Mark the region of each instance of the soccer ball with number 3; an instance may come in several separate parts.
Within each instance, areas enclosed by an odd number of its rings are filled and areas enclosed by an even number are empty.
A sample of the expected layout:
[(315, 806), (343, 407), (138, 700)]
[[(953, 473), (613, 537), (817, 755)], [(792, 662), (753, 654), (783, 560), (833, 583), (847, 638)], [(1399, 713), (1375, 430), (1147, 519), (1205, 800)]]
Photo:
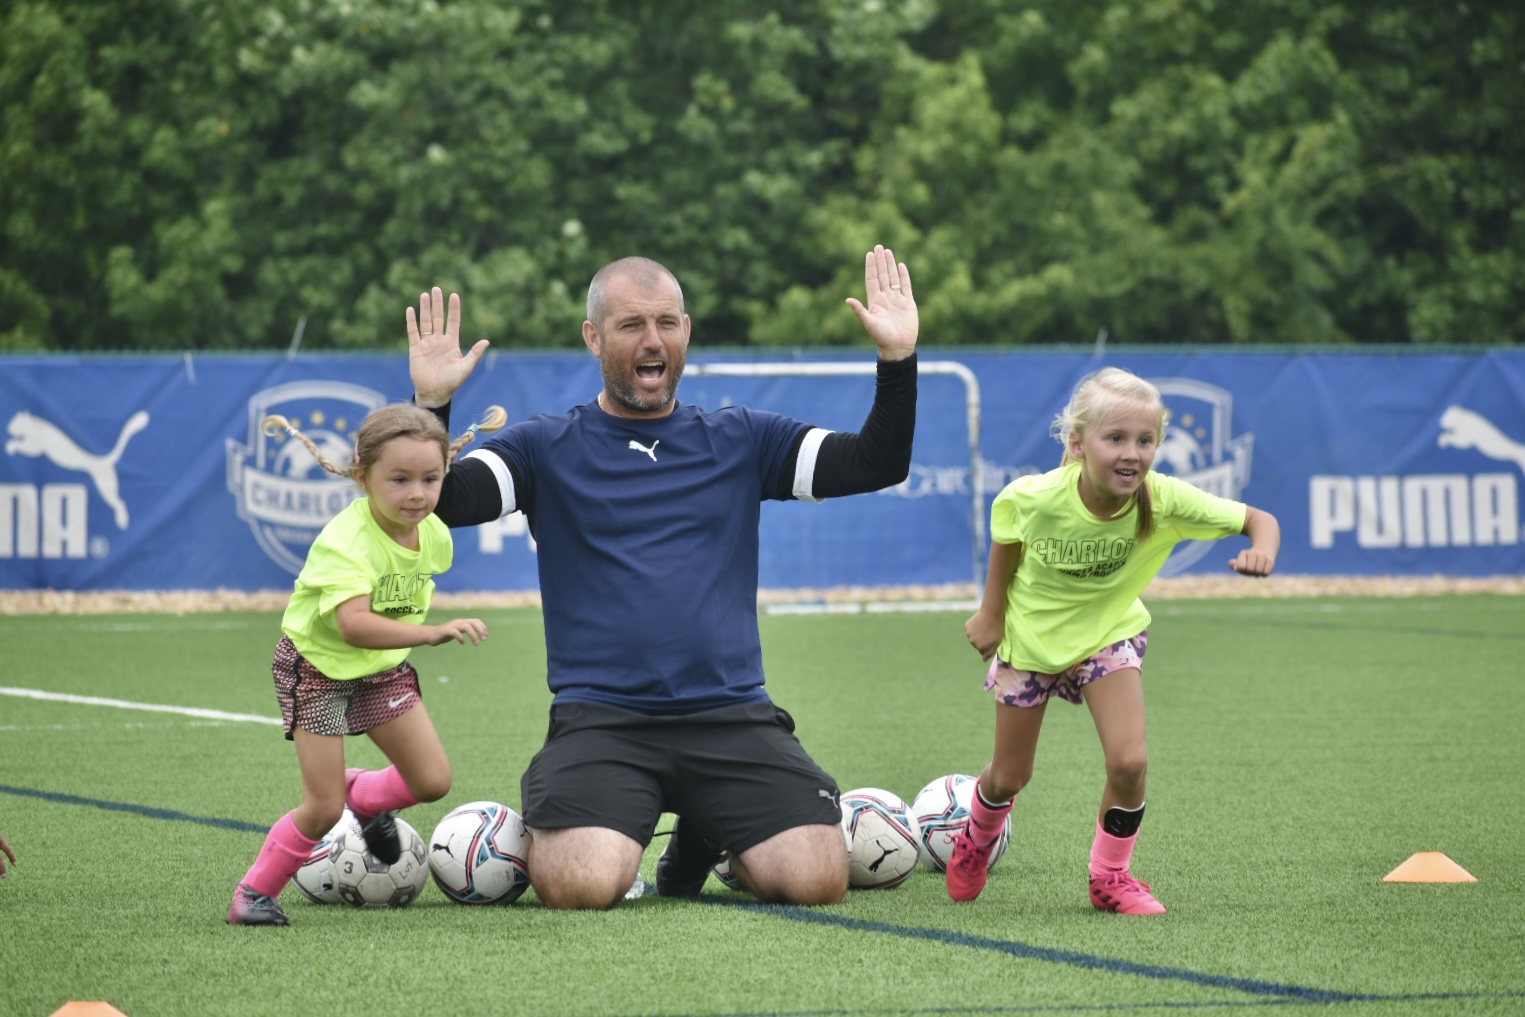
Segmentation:
[(333, 868), (331, 855), (340, 833), (351, 832), (356, 836), (360, 836), (361, 827), (353, 813), (346, 807), (340, 820), (310, 852), (308, 858), (293, 878), (293, 882), (300, 892), (315, 903), (326, 904), (339, 903), (341, 899), (334, 883)]
[(401, 844), (401, 855), (396, 863), (388, 866), (368, 852), (363, 837), (355, 830), (342, 830), (336, 838), (330, 857), (335, 891), (343, 902), (361, 908), (406, 907), (415, 900), (427, 882), (429, 874), (425, 842), (412, 826), (399, 818), (395, 821)]

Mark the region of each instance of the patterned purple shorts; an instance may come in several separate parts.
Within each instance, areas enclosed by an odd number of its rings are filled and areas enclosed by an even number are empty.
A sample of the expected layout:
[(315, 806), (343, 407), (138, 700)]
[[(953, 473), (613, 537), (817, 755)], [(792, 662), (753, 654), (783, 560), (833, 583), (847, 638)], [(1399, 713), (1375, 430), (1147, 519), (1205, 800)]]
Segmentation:
[(285, 738), (293, 740), (295, 726), (318, 735), (357, 735), (402, 715), (422, 700), (416, 669), (406, 661), (389, 670), (350, 680), (331, 680), (299, 654), (289, 637), (283, 636), (277, 646), (272, 668), (277, 696), (285, 726)]
[(1088, 658), (1058, 674), (1046, 674), (1016, 669), (996, 656), (985, 680), (985, 690), (993, 692), (997, 702), (1010, 706), (1021, 707), (1038, 706), (1055, 695), (1075, 705), (1083, 702), (1082, 687), (1114, 671), (1129, 668), (1141, 669), (1148, 642), (1148, 634), (1146, 630), (1134, 637), (1104, 647)]

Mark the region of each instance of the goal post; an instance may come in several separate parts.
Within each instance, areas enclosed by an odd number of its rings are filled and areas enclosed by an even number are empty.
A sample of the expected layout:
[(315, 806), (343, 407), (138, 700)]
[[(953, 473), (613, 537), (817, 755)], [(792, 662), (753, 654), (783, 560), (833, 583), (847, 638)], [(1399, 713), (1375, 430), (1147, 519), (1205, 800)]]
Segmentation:
[[(980, 389), (978, 379), (970, 368), (958, 361), (936, 360), (918, 362), (918, 375), (946, 375), (957, 379), (963, 385), (967, 436), (971, 577), (977, 590), (983, 585), (985, 574), (985, 555), (986, 535), (983, 475), (980, 435), (981, 419)], [(758, 361), (690, 363), (685, 368), (685, 376), (813, 376), (873, 375), (878, 370), (874, 362), (803, 362)]]

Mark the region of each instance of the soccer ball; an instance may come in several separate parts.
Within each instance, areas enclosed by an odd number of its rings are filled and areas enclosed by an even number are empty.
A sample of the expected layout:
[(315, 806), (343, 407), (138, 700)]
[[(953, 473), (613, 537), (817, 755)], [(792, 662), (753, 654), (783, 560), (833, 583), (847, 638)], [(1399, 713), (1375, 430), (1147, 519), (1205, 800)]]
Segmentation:
[(440, 820), (430, 840), (428, 867), (435, 883), (450, 899), (462, 904), (505, 904), (517, 900), (530, 885), (526, 859), (530, 839), (525, 822), (515, 810), (497, 802), (475, 801), (456, 807)]
[[(965, 831), (977, 779), (965, 774), (951, 774), (936, 779), (925, 786), (912, 802), (911, 813), (919, 830), (919, 855), (921, 861), (936, 872), (944, 872), (952, 855), (955, 837)], [(1011, 824), (1009, 815), (989, 856), (988, 868), (993, 869), (1009, 845)]]
[(713, 867), (713, 873), (727, 889), (734, 891), (745, 891), (744, 887), (732, 868), (730, 855), (727, 851)]
[(350, 810), (345, 809), (340, 820), (311, 851), (307, 859), (293, 878), (293, 882), (300, 892), (315, 903), (326, 904), (339, 903), (341, 899), (335, 886), (331, 858), (333, 847), (339, 835), (344, 832), (352, 832), (356, 836), (360, 836), (361, 826)]
[(917, 824), (904, 800), (890, 791), (866, 786), (841, 794), (842, 826), (851, 858), (849, 880), (850, 886), (857, 888), (892, 888), (900, 885), (914, 872), (918, 859), (919, 834)]
[(427, 854), (424, 841), (415, 829), (399, 817), (395, 821), (401, 844), (401, 853), (397, 862), (389, 866), (377, 859), (367, 851), (363, 837), (358, 830), (341, 832), (335, 841), (331, 856), (335, 890), (344, 903), (363, 908), (405, 907), (415, 900), (428, 880)]

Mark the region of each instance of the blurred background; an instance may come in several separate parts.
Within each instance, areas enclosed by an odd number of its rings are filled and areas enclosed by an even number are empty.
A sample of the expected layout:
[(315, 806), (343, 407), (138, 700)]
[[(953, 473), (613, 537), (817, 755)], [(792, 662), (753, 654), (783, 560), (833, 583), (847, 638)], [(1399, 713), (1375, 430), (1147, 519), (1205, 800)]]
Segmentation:
[[(1497, 3), (1162, 0), (780, 0), (455, 0), (12, 0), (0, 13), (0, 590), (277, 589), (288, 586), (316, 532), (358, 489), (258, 431), (265, 412), (283, 413), (342, 449), (369, 408), (409, 397), (402, 312), (432, 285), (463, 294), (465, 339), (490, 338), (493, 352), (458, 395), (458, 424), (497, 402), (518, 419), (591, 400), (600, 378), (580, 339), (587, 280), (612, 258), (645, 254), (677, 273), (696, 325), (682, 398), (710, 408), (742, 402), (842, 431), (859, 427), (873, 393), (869, 378), (794, 375), (832, 361), (872, 372), (872, 348), (843, 298), (862, 291), (863, 252), (883, 242), (911, 267), (921, 316), (922, 392), (911, 478), (881, 495), (812, 508), (765, 506), (761, 584), (773, 588), (948, 586), (974, 590), (983, 578), (989, 500), (1008, 482), (1058, 463), (1047, 426), (1080, 376), (1110, 362), (1159, 385), (1174, 418), (1159, 470), (1276, 513), (1284, 529), (1282, 572), (1329, 576), (1525, 576), (1525, 129), (1525, 6)], [(458, 537), (454, 589), (535, 588), (534, 537), (519, 514)], [(1164, 574), (1223, 572), (1221, 555), (1201, 544), (1177, 550)]]
[(10, 0), (0, 25), (0, 349), (43, 351), (355, 349), (401, 348), (400, 307), (430, 284), (469, 293), (468, 332), (505, 347), (578, 348), (585, 283), (603, 262), (635, 252), (664, 261), (684, 283), (699, 345), (790, 347), (862, 341), (841, 300), (861, 286), (861, 252), (884, 242), (912, 266), (927, 344), (1143, 343), (1514, 344), (1525, 319), (1525, 8), (1509, 3), (1150, 0), (1114, 4), (1089, 0), (455, 0)]

